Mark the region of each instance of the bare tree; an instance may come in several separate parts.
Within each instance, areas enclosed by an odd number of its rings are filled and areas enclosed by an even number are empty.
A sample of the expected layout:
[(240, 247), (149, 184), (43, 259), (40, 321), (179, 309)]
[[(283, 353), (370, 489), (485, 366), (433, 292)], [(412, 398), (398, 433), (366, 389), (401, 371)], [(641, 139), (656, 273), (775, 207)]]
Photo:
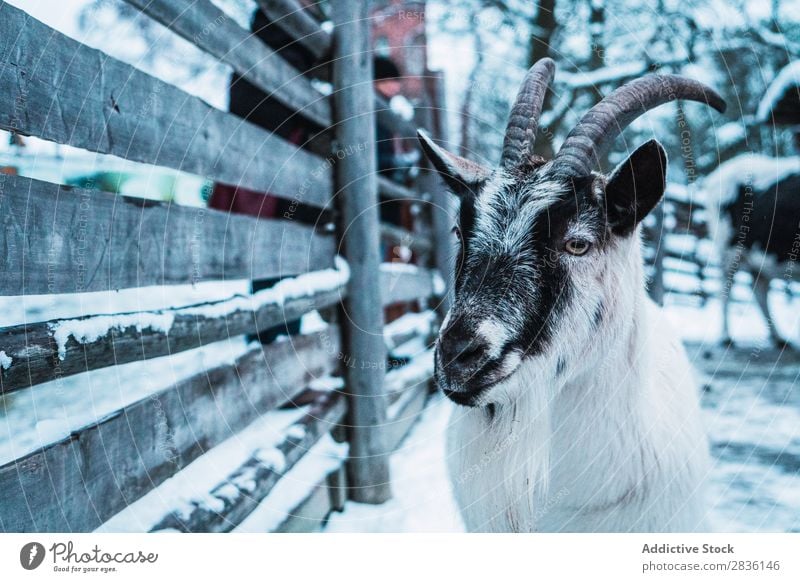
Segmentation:
[(542, 58), (550, 55), (551, 51), (551, 40), (557, 28), (556, 13), (556, 0), (539, 0), (537, 3), (537, 10), (534, 18), (531, 24), (531, 32), (529, 50), (528, 66), (532, 66), (536, 62)]

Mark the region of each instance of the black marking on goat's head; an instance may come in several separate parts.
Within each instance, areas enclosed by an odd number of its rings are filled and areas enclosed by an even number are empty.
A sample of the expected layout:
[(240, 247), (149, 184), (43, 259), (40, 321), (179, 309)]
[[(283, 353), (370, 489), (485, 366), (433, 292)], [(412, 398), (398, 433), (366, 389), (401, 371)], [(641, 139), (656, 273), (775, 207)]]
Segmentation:
[[(666, 101), (652, 78), (627, 91), (617, 90), (586, 115), (592, 118), (576, 126), (555, 158), (549, 162), (532, 155), (533, 130), (518, 127), (520, 115), (537, 117), (543, 100), (542, 80), (549, 82), (552, 66), (532, 68), (513, 108), (500, 167), (490, 169), (447, 152), (420, 131), (422, 148), (447, 185), (461, 200), (459, 222), (455, 229), (460, 243), (456, 263), (454, 303), (440, 331), (436, 356), (437, 379), (444, 392), (456, 403), (473, 406), (492, 403), (491, 390), (514, 374), (524, 360), (550, 354), (569, 353), (570, 344), (588, 343), (602, 321), (603, 298), (615, 269), (625, 269), (620, 258), (631, 244), (639, 244), (634, 234), (638, 224), (657, 204), (665, 190), (666, 153), (655, 139), (640, 147), (608, 177), (590, 170), (589, 156), (601, 157), (613, 137), (635, 117), (628, 114), (644, 100), (659, 104)], [(679, 98), (700, 99), (702, 85), (678, 77), (659, 78)], [(533, 106), (519, 105), (521, 96), (532, 100)], [(556, 358), (552, 362), (553, 378), (559, 373)], [(705, 97), (705, 101), (720, 109), (719, 102)], [(609, 118), (611, 111), (624, 119)]]
[[(472, 176), (451, 176), (446, 182), (470, 185), (459, 193), (461, 200), (455, 278), (455, 300), (437, 345), (437, 378), (445, 393), (458, 404), (472, 405), (485, 401), (490, 389), (514, 373), (521, 361), (551, 349), (555, 335), (573, 335), (575, 342), (586, 342), (596, 325), (605, 272), (611, 267), (609, 250), (621, 239), (631, 239), (637, 223), (654, 207), (664, 192), (665, 153), (655, 140), (638, 149), (610, 178), (598, 175), (575, 177), (558, 174), (558, 167), (549, 162), (516, 173), (500, 167), (477, 182), (467, 182)], [(594, 290), (597, 299), (587, 298), (588, 290)], [(573, 330), (564, 330), (566, 321)]]

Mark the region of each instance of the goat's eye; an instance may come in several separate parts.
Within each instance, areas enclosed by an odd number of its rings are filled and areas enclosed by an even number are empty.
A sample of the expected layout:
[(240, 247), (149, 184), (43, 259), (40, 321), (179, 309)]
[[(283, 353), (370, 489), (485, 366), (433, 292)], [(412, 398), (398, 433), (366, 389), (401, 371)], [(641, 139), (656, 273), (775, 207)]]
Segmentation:
[(566, 251), (571, 254), (577, 256), (581, 256), (587, 253), (592, 245), (588, 241), (581, 239), (571, 239), (566, 242), (565, 247)]
[(463, 241), (462, 240), (462, 237), (461, 232), (458, 226), (454, 226), (452, 229), (453, 234), (454, 234), (459, 242)]

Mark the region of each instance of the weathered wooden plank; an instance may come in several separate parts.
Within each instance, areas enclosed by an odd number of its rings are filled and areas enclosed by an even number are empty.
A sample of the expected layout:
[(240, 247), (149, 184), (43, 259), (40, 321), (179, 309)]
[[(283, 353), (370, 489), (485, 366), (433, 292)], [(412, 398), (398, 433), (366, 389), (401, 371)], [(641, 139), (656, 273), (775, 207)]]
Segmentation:
[(124, 0), (174, 32), (231, 67), (254, 85), (282, 103), (323, 128), (331, 124), (330, 101), (313, 87), (309, 79), (296, 70), (250, 32), (244, 29), (208, 0)]
[(386, 223), (380, 223), (380, 233), (383, 240), (392, 244), (405, 246), (413, 251), (420, 252), (427, 252), (431, 250), (432, 244), (430, 238), (426, 236), (427, 233), (412, 232), (400, 227)]
[(102, 291), (143, 286), (193, 283), (207, 280), (261, 278), (290, 275), (329, 267), (333, 264), (336, 242), (333, 236), (315, 232), (312, 228), (285, 220), (263, 220), (201, 208), (192, 208), (102, 192), (61, 186), (17, 176), (0, 175), (0, 287), (0, 295), (24, 295)]
[(309, 0), (304, 2), (303, 6), (307, 13), (318, 23), (322, 23), (330, 20), (329, 13), (329, 4), (327, 0)]
[(406, 201), (415, 200), (420, 200), (419, 194), (413, 190), (400, 185), (382, 176), (378, 176), (378, 181), (379, 193), (382, 200), (402, 200)]
[[(262, 291), (253, 296), (237, 296), (227, 300), (179, 308), (28, 323), (0, 329), (0, 348), (12, 362), (0, 371), (0, 394), (12, 392), (44, 382), (96, 369), (178, 353), (238, 335), (250, 334), (295, 320), (305, 313), (339, 303), (344, 293), (344, 286), (333, 289), (322, 289), (309, 295), (280, 298), (271, 290)], [(98, 326), (108, 328), (107, 335), (79, 341), (74, 337), (83, 329), (97, 330)]]
[(297, 2), (293, 0), (257, 0), (258, 4), (269, 19), (298, 42), (308, 49), (317, 59), (322, 59), (330, 55), (331, 45), (331, 37), (329, 33), (322, 30), (319, 23)]
[(279, 481), (323, 435), (328, 433), (343, 417), (346, 407), (344, 398), (337, 392), (318, 393), (304, 416), (290, 427), (285, 438), (276, 448), (286, 461), (278, 468), (268, 463), (257, 453), (211, 491), (210, 495), (225, 503), (223, 511), (216, 511), (204, 505), (193, 503), (164, 517), (151, 531), (170, 529), (186, 532), (228, 532), (244, 520), (272, 490)]
[(385, 384), (388, 399), (390, 407), (410, 391), (418, 388), (424, 384), (428, 388), (433, 380), (433, 356), (432, 349), (428, 351), (418, 354), (408, 363), (403, 367), (391, 370), (387, 372)]
[(429, 341), (435, 331), (438, 327), (436, 315), (433, 311), (428, 310), (418, 313), (407, 313), (385, 326), (384, 331), (384, 336), (387, 346), (390, 350), (396, 348), (412, 339), (421, 337), (425, 342)]
[(78, 431), (67, 438), (0, 468), (0, 489), (3, 493), (3, 502), (0, 506), (0, 531), (50, 531), (70, 532), (92, 530), (208, 450), (231, 436), (259, 416), (298, 394), (313, 377), (331, 373), (338, 361), (338, 337), (334, 329), (320, 334), (293, 337), (291, 341), (277, 342), (249, 352), (232, 364), (208, 370), (124, 408), (106, 419)]
[(338, 510), (336, 503), (341, 496), (342, 483), (346, 480), (343, 466), (331, 472), (311, 489), (307, 497), (289, 512), (286, 519), (275, 529), (275, 533), (308, 533), (318, 531), (326, 522), (331, 513)]
[(327, 206), (332, 192), (332, 179), (323, 160), (236, 116), (219, 110), (169, 84), (86, 46), (50, 28), (18, 9), (3, 2), (0, 6), (0, 128), (123, 158), (184, 171), (218, 181), (264, 191), (316, 206)]
[(386, 428), (388, 444), (391, 452), (396, 450), (421, 416), (430, 394), (430, 382), (422, 382), (404, 392), (401, 397), (389, 407)]
[(417, 300), (423, 300), (431, 297), (434, 293), (433, 271), (401, 263), (382, 263), (381, 268), (381, 295), (384, 306)]
[(383, 315), (380, 286), (374, 284), (380, 273), (378, 199), (376, 174), (374, 100), (368, 6), (366, 0), (334, 0), (331, 7), (334, 20), (334, 95), (337, 137), (340, 146), (366, 145), (336, 163), (337, 198), (341, 201), (342, 221), (347, 227), (343, 233), (343, 244), (351, 272), (345, 309), (345, 341), (346, 383), (351, 399), (348, 422), (350, 427), (350, 458), (348, 464), (348, 478), (351, 485), (350, 495), (354, 500), (369, 503), (383, 503), (390, 497), (388, 456), (382, 427), (385, 420), (386, 406), (383, 384), (386, 350), (382, 337)]
[(331, 511), (343, 512), (347, 501), (347, 492), (348, 488), (344, 463), (337, 470), (329, 474), (326, 479), (326, 483), (329, 491), (331, 503)]

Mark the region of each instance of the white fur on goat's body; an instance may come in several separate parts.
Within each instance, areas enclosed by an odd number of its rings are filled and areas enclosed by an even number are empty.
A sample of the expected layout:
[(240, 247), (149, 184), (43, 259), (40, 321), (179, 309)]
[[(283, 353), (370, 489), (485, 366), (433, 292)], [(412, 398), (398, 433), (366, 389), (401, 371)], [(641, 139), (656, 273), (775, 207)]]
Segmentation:
[[(541, 356), (525, 359), (512, 377), (489, 392), (496, 409), (492, 417), (485, 408), (455, 408), (448, 430), (448, 468), (459, 508), (469, 531), (702, 531), (707, 529), (704, 490), (709, 461), (693, 374), (682, 345), (644, 289), (638, 236), (614, 249), (619, 261), (602, 298), (605, 314), (594, 338), (587, 346), (578, 327), (589, 319), (585, 313), (564, 313), (551, 349)], [(564, 372), (555, 380), (559, 357), (567, 358)]]

